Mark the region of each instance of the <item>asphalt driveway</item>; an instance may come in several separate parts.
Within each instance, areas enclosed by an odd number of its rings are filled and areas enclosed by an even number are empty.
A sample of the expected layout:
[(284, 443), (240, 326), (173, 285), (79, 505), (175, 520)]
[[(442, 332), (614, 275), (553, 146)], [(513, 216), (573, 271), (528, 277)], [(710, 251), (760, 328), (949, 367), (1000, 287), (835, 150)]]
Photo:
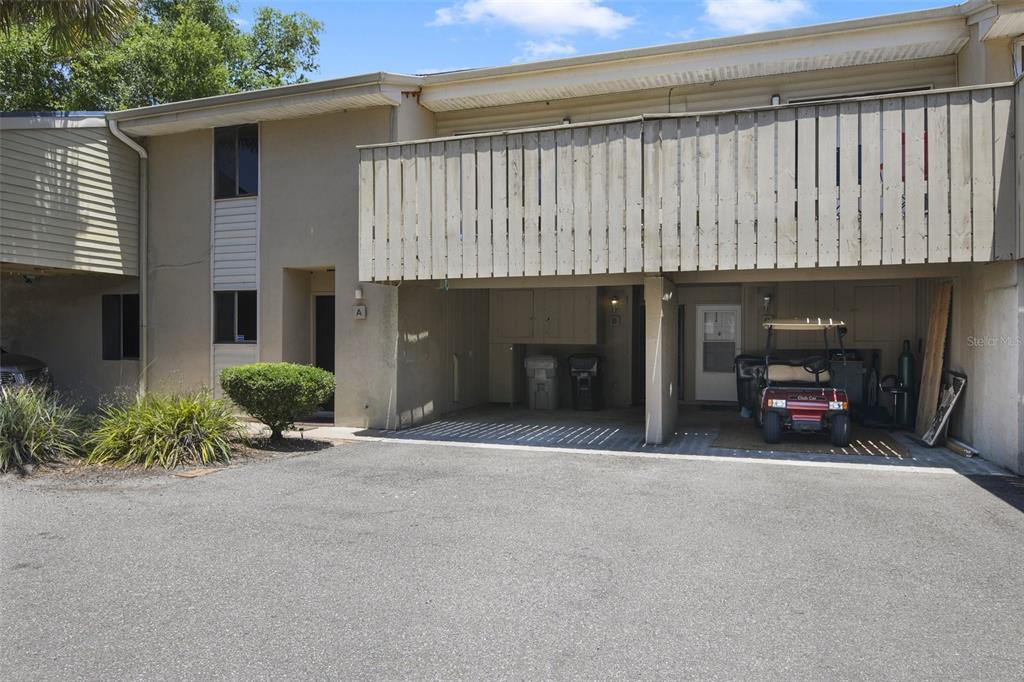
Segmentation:
[(5, 679), (414, 678), (932, 678), (1019, 679), (1024, 668), (1024, 489), (1003, 478), (971, 479), (947, 472), (640, 458), (362, 441), (292, 458), (255, 463), (194, 479), (159, 476), (103, 484), (71, 485), (52, 480), (0, 481), (0, 669)]

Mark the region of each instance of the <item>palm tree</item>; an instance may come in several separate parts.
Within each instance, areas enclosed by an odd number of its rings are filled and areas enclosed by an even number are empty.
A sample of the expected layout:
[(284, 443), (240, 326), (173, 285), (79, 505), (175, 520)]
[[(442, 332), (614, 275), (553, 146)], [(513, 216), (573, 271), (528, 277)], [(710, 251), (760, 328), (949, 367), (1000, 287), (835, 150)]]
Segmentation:
[(54, 48), (62, 51), (74, 49), (97, 39), (111, 41), (116, 40), (134, 19), (138, 0), (0, 0), (0, 30), (7, 34), (15, 27), (27, 27), (41, 23), (48, 26), (49, 41)]

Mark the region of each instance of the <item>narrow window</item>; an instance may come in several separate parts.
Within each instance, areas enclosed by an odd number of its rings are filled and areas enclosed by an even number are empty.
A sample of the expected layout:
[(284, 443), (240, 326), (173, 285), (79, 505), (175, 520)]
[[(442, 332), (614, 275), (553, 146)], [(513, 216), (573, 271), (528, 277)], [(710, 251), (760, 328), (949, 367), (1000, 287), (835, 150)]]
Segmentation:
[(214, 306), (215, 324), (214, 343), (235, 343), (234, 333), (235, 325), (235, 292), (215, 292)]
[(118, 360), (122, 359), (121, 338), (121, 296), (115, 295), (102, 295), (102, 360)]
[(215, 130), (214, 146), (215, 186), (214, 190), (216, 199), (230, 198), (244, 196), (255, 196), (258, 192), (258, 127), (255, 123), (249, 125), (219, 128)]
[(122, 357), (126, 359), (138, 359), (140, 355), (140, 302), (138, 294), (125, 294), (121, 296), (122, 310)]
[(219, 344), (242, 343), (254, 343), (257, 339), (257, 300), (256, 291), (220, 291), (214, 293), (214, 343)]
[(140, 318), (138, 294), (111, 294), (102, 296), (102, 360), (138, 359), (140, 354)]

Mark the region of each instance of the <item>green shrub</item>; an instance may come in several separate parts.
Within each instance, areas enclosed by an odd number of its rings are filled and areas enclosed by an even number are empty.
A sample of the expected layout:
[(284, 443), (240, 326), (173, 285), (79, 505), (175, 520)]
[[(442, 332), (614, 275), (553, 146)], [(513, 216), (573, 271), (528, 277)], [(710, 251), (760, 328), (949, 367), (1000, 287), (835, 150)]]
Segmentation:
[(120, 404), (112, 404), (101, 408), (96, 426), (84, 443), (89, 452), (85, 462), (92, 464), (111, 464), (118, 467), (138, 464), (146, 468), (155, 465), (168, 469), (184, 464), (199, 465), (230, 461), (233, 442), (241, 437), (241, 426), (227, 401), (215, 399), (207, 392), (179, 394), (152, 394)]
[(328, 399), (335, 389), (334, 375), (326, 371), (312, 366), (287, 363), (255, 363), (223, 369), (220, 374), (221, 386), (230, 399), (254, 418), (270, 428), (272, 440), (280, 440), (284, 430), (293, 427), (296, 419), (313, 413), (319, 405)]
[(83, 426), (82, 418), (74, 406), (64, 403), (56, 394), (41, 386), (22, 386), (0, 390), (0, 473), (14, 470), (23, 471), (24, 467), (76, 456), (80, 454), (80, 432)]

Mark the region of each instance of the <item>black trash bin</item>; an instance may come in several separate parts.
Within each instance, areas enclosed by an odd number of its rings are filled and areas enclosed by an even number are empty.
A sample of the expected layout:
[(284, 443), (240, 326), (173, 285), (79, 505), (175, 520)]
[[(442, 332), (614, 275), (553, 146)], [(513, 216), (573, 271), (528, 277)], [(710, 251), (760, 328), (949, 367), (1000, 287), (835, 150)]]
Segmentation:
[(574, 410), (596, 410), (600, 408), (600, 388), (599, 371), (600, 357), (592, 354), (572, 354), (568, 359), (572, 384), (572, 405)]

